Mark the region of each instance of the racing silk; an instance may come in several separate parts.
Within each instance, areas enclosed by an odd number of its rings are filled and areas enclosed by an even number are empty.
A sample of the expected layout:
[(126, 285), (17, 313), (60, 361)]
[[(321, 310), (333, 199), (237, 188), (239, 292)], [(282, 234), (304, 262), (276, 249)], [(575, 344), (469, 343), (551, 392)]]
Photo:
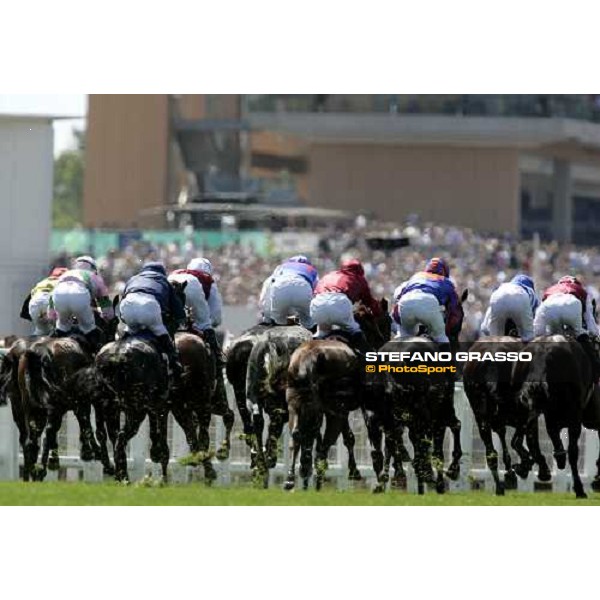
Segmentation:
[(314, 290), (315, 295), (325, 292), (337, 292), (344, 293), (350, 300), (353, 303), (361, 301), (370, 309), (375, 317), (381, 316), (381, 309), (379, 303), (373, 298), (367, 281), (362, 271), (362, 267), (355, 269), (351, 267), (342, 269), (328, 273), (318, 282)]
[(107, 319), (112, 319), (114, 316), (114, 311), (109, 296), (107, 287), (102, 277), (94, 272), (78, 269), (72, 269), (65, 272), (59, 279), (57, 283), (67, 282), (68, 281), (77, 282), (86, 287), (93, 301), (100, 309), (103, 315)]
[(149, 270), (145, 270), (133, 276), (127, 282), (123, 294), (123, 299), (130, 293), (136, 292), (143, 293), (153, 296), (160, 305), (163, 318), (167, 313), (178, 324), (186, 320), (186, 315), (184, 306), (168, 281), (166, 276), (155, 271)]
[(570, 282), (560, 282), (546, 289), (543, 296), (543, 300), (545, 300), (552, 295), (561, 294), (571, 294), (578, 298), (581, 302), (583, 307), (586, 307), (587, 297), (587, 292), (581, 283), (574, 282), (568, 281)]
[(210, 296), (211, 288), (214, 282), (214, 280), (211, 275), (205, 272), (191, 269), (179, 269), (172, 272), (175, 274), (188, 274), (194, 276), (199, 282), (202, 286), (205, 298), (208, 302)]
[[(438, 301), (441, 306), (445, 307), (446, 313), (445, 318), (447, 331), (451, 331), (454, 327), (462, 318), (462, 313), (460, 309), (459, 300), (454, 285), (450, 279), (439, 274), (424, 271), (414, 274), (408, 281), (395, 291), (396, 300), (398, 300), (404, 295), (409, 292), (418, 290), (433, 295)], [(397, 312), (394, 312), (394, 319), (397, 320)], [(396, 311), (398, 306), (397, 302), (394, 310)]]
[(305, 279), (310, 285), (314, 292), (314, 290), (319, 278), (317, 270), (314, 266), (310, 264), (291, 261), (285, 261), (276, 268), (273, 273), (273, 277), (286, 274), (297, 275)]
[(33, 296), (38, 293), (51, 293), (55, 287), (58, 282), (59, 278), (50, 276), (44, 279), (39, 282), (31, 289), (30, 296)]
[(531, 279), (527, 276), (522, 275), (518, 275), (512, 278), (511, 283), (516, 285), (526, 292), (528, 295), (532, 312), (534, 315), (540, 304), (540, 301), (535, 292), (533, 288), (533, 283)]

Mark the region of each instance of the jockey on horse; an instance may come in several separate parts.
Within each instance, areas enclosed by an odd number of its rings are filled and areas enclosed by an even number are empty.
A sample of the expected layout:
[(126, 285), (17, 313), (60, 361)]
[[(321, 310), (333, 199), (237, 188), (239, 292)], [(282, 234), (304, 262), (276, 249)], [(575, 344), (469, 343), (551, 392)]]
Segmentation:
[(260, 296), (259, 304), (262, 310), (262, 323), (267, 324), (286, 325), (288, 316), (297, 312), (301, 325), (310, 330), (313, 326), (310, 314), (310, 307), (314, 289), (318, 281), (318, 271), (305, 255), (297, 255), (291, 257), (276, 267), (272, 274), (267, 278), (263, 284)]
[(102, 342), (102, 332), (97, 326), (94, 314), (93, 306), (97, 306), (104, 320), (109, 321), (114, 317), (114, 311), (108, 295), (108, 290), (103, 278), (99, 275), (95, 260), (89, 256), (81, 256), (76, 258), (72, 269), (68, 270), (61, 275), (51, 295), (49, 315), (51, 319), (57, 315), (56, 328), (52, 337), (64, 337), (69, 335), (73, 328), (73, 318), (77, 318), (77, 324), (95, 354)]
[(600, 362), (593, 345), (590, 336), (598, 337), (600, 332), (593, 313), (592, 299), (581, 282), (574, 276), (564, 276), (554, 285), (545, 290), (542, 302), (536, 314), (534, 321), (534, 332), (535, 336), (562, 334), (564, 326), (570, 327), (590, 359), (594, 375), (594, 381), (597, 381), (600, 374)]
[[(455, 330), (457, 322), (462, 320), (462, 313), (458, 296), (454, 285), (449, 277), (449, 268), (444, 259), (435, 257), (427, 262), (424, 271), (418, 272), (407, 281), (396, 288), (394, 295), (395, 304), (392, 315), (394, 320), (399, 327), (399, 338), (405, 338), (415, 335), (417, 326), (421, 324), (427, 326), (433, 341), (439, 343), (442, 349), (450, 349), (450, 341), (447, 334)], [(443, 313), (445, 309), (445, 320)]]
[(212, 275), (212, 265), (208, 259), (200, 257), (191, 260), (185, 269), (179, 269), (172, 272), (169, 276), (169, 281), (174, 282), (186, 283), (185, 292), (185, 305), (190, 309), (193, 321), (191, 328), (207, 342), (215, 358), (217, 367), (222, 369), (223, 363), (222, 353), (214, 328), (220, 326), (222, 319), (222, 300), (216, 283)]
[(523, 274), (518, 274), (509, 282), (501, 284), (491, 295), (490, 304), (481, 326), (481, 333), (486, 336), (503, 336), (507, 320), (511, 319), (514, 323), (523, 342), (530, 342), (534, 336), (534, 317), (540, 302), (535, 292), (534, 283), (530, 276)]
[(167, 278), (165, 267), (159, 262), (148, 262), (143, 266), (141, 271), (127, 281), (119, 307), (120, 317), (125, 325), (125, 335), (134, 335), (142, 330), (146, 330), (154, 334), (158, 351), (167, 355), (169, 367), (176, 381), (183, 371), (170, 333), (165, 324), (167, 315), (176, 327), (186, 319), (184, 307)]
[(369, 345), (362, 330), (353, 315), (353, 303), (362, 302), (372, 313), (375, 318), (380, 317), (382, 312), (379, 304), (372, 295), (369, 285), (364, 275), (364, 269), (360, 261), (356, 259), (351, 259), (343, 262), (340, 269), (326, 274), (319, 282), (315, 288), (313, 298), (310, 305), (310, 316), (317, 326), (316, 339), (323, 339), (329, 335), (333, 325), (337, 326), (342, 330), (350, 334), (348, 341), (353, 348), (361, 354), (373, 349)]
[(59, 280), (60, 276), (64, 274), (68, 269), (63, 267), (57, 267), (52, 270), (49, 276), (40, 281), (34, 286), (22, 305), (20, 316), (21, 318), (32, 322), (34, 327), (33, 336), (46, 336), (51, 334), (55, 326), (55, 319), (50, 318), (48, 311), (50, 302), (51, 295)]

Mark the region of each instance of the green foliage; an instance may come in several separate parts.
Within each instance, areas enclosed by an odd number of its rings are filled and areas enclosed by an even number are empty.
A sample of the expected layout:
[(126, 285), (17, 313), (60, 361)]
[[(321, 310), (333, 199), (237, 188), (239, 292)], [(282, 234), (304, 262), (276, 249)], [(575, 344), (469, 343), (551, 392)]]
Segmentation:
[(83, 131), (73, 131), (76, 138), (76, 148), (62, 152), (55, 160), (54, 169), (54, 190), (52, 212), (54, 229), (71, 229), (82, 221), (83, 195), (84, 167), (84, 149), (85, 143)]

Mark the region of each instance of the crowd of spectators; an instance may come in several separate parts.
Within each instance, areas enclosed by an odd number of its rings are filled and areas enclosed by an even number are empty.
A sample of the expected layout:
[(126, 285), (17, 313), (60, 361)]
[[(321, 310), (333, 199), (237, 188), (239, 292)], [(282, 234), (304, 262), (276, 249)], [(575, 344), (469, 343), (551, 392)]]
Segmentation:
[[(534, 242), (482, 234), (466, 228), (419, 223), (417, 218), (401, 225), (373, 228), (359, 222), (354, 229), (337, 230), (333, 228), (323, 231), (318, 248), (307, 252), (321, 274), (336, 269), (344, 258), (355, 257), (362, 261), (374, 294), (391, 298), (394, 288), (421, 268), (430, 256), (442, 256), (450, 262), (451, 275), (460, 293), (465, 287), (469, 290), (463, 334), (469, 340), (476, 336), (491, 294), (495, 288), (518, 272), (534, 274), (539, 292), (565, 274), (580, 275), (594, 297), (598, 297), (600, 280), (600, 253), (596, 247), (579, 247), (551, 242), (539, 243), (537, 260), (534, 260)], [(265, 256), (252, 246), (234, 243), (202, 254), (211, 260), (225, 305), (243, 305), (255, 313), (262, 282), (285, 255), (274, 253)], [(189, 260), (202, 252), (191, 243), (155, 245), (144, 242), (136, 242), (124, 249), (111, 251), (98, 259), (100, 270), (113, 293), (120, 293), (126, 280), (148, 260), (161, 260), (169, 270), (183, 267)], [(404, 237), (410, 240), (408, 246), (390, 251), (372, 250), (367, 240), (374, 234), (380, 236)], [(63, 255), (55, 258), (55, 264), (67, 263), (70, 257)]]

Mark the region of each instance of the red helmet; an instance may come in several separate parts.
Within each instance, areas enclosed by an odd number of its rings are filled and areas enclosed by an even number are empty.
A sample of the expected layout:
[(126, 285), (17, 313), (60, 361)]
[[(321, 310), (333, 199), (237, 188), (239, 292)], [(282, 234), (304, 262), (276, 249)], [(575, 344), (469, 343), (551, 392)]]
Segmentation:
[(67, 268), (63, 267), (55, 267), (51, 272), (50, 277), (54, 278), (58, 278), (68, 270)]
[(580, 280), (577, 277), (573, 276), (565, 276), (558, 280), (559, 285), (560, 284), (566, 284), (564, 283), (570, 284), (568, 283), (573, 284), (582, 285)]
[(349, 259), (342, 262), (341, 266), (341, 270), (353, 273), (360, 275), (364, 275), (364, 269), (361, 262), (357, 259)]

